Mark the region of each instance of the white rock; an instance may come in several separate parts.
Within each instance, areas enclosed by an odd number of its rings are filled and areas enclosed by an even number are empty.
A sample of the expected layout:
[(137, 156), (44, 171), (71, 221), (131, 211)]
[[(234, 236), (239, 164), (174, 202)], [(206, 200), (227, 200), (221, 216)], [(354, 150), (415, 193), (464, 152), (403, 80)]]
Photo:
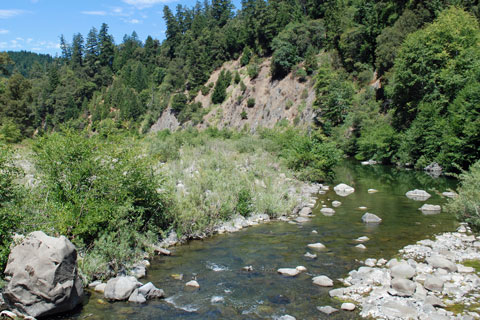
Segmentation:
[(366, 259), (364, 264), (367, 266), (372, 267), (374, 267), (376, 265), (377, 261), (378, 260), (373, 258), (370, 258)]
[(296, 269), (301, 272), (303, 272), (307, 271), (307, 268), (303, 266), (297, 266)]
[(301, 271), (296, 269), (297, 268), (281, 268), (277, 270), (277, 272), (285, 276), (293, 277), (296, 276), (301, 273)]
[(142, 304), (146, 302), (146, 298), (141, 294), (138, 292), (138, 288), (137, 290), (136, 288), (130, 296), (128, 300), (129, 302)]
[(416, 190), (408, 191), (406, 194), (406, 196), (410, 199), (418, 201), (424, 201), (431, 197), (431, 195), (425, 191), (424, 190), (414, 189)]
[(333, 281), (328, 277), (324, 275), (319, 276), (315, 277), (312, 279), (314, 284), (320, 286), (325, 287), (329, 287), (333, 286)]
[(352, 311), (357, 307), (352, 303), (344, 303), (341, 305), (341, 309), (344, 310), (348, 311)]
[(457, 264), (457, 268), (459, 273), (474, 273), (475, 271), (475, 269), (474, 268), (465, 266), (461, 264)]
[(330, 216), (335, 214), (335, 210), (331, 208), (323, 208), (320, 210), (322, 214), (326, 216)]
[(284, 315), (280, 317), (276, 320), (296, 320), (296, 318), (292, 316), (288, 315)]
[(362, 236), (358, 238), (354, 241), (359, 242), (365, 242), (371, 240), (366, 236)]
[(313, 259), (317, 258), (317, 255), (316, 254), (312, 254), (308, 252), (304, 254), (305, 257)]
[(313, 235), (314, 234), (318, 234), (318, 233), (316, 230), (312, 230)]
[(332, 314), (333, 313), (338, 311), (338, 309), (336, 309), (330, 306), (324, 306), (320, 307), (317, 307), (317, 309), (323, 313), (327, 314), (328, 315)]
[(102, 283), (98, 284), (96, 287), (95, 285), (94, 291), (96, 292), (103, 293), (105, 292), (106, 284), (107, 283)]
[(359, 244), (354, 247), (361, 250), (366, 250), (367, 249), (365, 245), (361, 244)]
[(309, 207), (305, 207), (301, 209), (299, 213), (299, 216), (303, 217), (307, 217), (311, 215), (312, 213), (312, 209)]
[(355, 189), (354, 188), (342, 183), (334, 187), (334, 191), (335, 191), (337, 195), (342, 196), (344, 197), (354, 193)]
[(188, 282), (187, 281), (186, 286), (191, 287), (199, 288), (200, 287), (199, 283), (196, 280), (192, 280)]
[(440, 205), (436, 205), (424, 204), (419, 210), (423, 212), (425, 214), (429, 214), (440, 213), (441, 211), (441, 207)]
[(446, 191), (447, 192), (443, 192), (442, 195), (449, 198), (455, 198), (459, 195), (458, 194), (454, 192), (450, 192)]
[(327, 248), (321, 243), (314, 243), (312, 244), (308, 244), (307, 247), (313, 249), (317, 250), (321, 250)]
[(369, 223), (381, 223), (382, 221), (382, 219), (376, 215), (371, 213), (366, 212), (362, 217), (362, 220), (363, 222), (368, 224)]
[(332, 204), (333, 207), (339, 207), (342, 203), (339, 201), (333, 201)]
[(379, 191), (375, 189), (368, 189), (369, 190), (366, 192), (370, 193), (376, 193)]
[(358, 209), (363, 210), (367, 210), (367, 207), (363, 206), (359, 206), (361, 207), (358, 207)]

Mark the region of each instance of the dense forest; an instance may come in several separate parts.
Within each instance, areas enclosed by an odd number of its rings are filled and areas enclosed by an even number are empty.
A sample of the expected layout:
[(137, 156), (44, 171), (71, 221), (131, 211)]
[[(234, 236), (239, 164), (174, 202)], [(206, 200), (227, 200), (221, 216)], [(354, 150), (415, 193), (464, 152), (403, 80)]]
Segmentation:
[[(363, 0), (341, 1), (284, 1), (244, 0), (237, 12), (229, 0), (213, 0), (188, 8), (178, 4), (175, 14), (167, 5), (162, 12), (167, 26), (165, 41), (161, 42), (149, 37), (143, 43), (134, 31), (116, 44), (106, 24), (91, 29), (85, 37), (77, 32), (70, 43), (61, 35), (61, 57), (55, 58), (27, 53), (2, 53), (0, 64), (5, 75), (0, 84), (0, 135), (6, 142), (17, 142), (24, 138), (58, 129), (63, 126), (94, 131), (103, 126), (114, 126), (146, 132), (168, 105), (187, 122), (201, 107), (190, 103), (197, 92), (211, 90), (204, 85), (211, 72), (229, 60), (241, 58), (241, 65), (249, 65), (249, 73), (254, 78), (259, 58), (271, 56), (271, 80), (283, 77), (291, 71), (312, 75), (316, 82), (317, 129), (337, 142), (346, 153), (361, 159), (373, 159), (389, 163), (411, 164), (421, 169), (435, 160), (448, 170), (467, 167), (479, 157), (479, 78), (480, 32), (478, 21), (480, 13), (477, 1), (462, 0), (412, 1), (375, 1)], [(232, 82), (232, 74), (217, 81), (212, 101), (220, 104), (225, 97), (221, 90)], [(372, 90), (369, 84), (375, 78), (381, 79), (378, 90)]]
[[(478, 190), (474, 183), (479, 171), (480, 141), (480, 3), (472, 0), (393, 1), (351, 0), (244, 0), (236, 12), (230, 0), (211, 0), (190, 8), (178, 5), (175, 12), (165, 5), (163, 14), (167, 27), (165, 40), (161, 42), (149, 36), (143, 42), (134, 31), (116, 43), (105, 24), (92, 28), (85, 36), (77, 32), (71, 41), (60, 35), (61, 55), (54, 58), (27, 52), (1, 52), (0, 60), (0, 268), (6, 264), (13, 232), (25, 234), (33, 230), (44, 230), (50, 234), (65, 235), (80, 249), (80, 268), (85, 280), (109, 277), (129, 267), (172, 231), (185, 238), (196, 238), (213, 233), (215, 226), (236, 216), (263, 212), (274, 218), (292, 210), (298, 200), (301, 180), (320, 182), (329, 178), (333, 167), (344, 155), (421, 168), (437, 161), (446, 171), (457, 172), (472, 167), (471, 174), (464, 173), (460, 200), (450, 205), (463, 220), (480, 229)], [(227, 97), (227, 88), (233, 83), (245, 87), (237, 72), (221, 70), (215, 84), (205, 85), (210, 75), (228, 61), (237, 60), (253, 80), (258, 74), (259, 64), (269, 60), (271, 82), (293, 75), (312, 82), (315, 90), (315, 118), (308, 129), (281, 125), (273, 129), (259, 129), (255, 135), (210, 127), (203, 131), (187, 126), (201, 121), (203, 106), (194, 100), (198, 93), (211, 93), (212, 103), (221, 104)], [(144, 134), (168, 107), (186, 127), (184, 131)]]

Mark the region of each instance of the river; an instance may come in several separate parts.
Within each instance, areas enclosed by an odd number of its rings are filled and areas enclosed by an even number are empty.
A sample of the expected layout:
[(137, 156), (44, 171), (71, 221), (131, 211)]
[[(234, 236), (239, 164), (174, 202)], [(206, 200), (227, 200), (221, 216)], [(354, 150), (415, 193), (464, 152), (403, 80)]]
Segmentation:
[[(328, 292), (331, 288), (318, 287), (312, 283), (312, 276), (325, 275), (334, 280), (336, 288), (342, 285), (334, 279), (346, 276), (349, 271), (360, 266), (359, 261), (368, 258), (391, 258), (404, 246), (445, 231), (453, 231), (457, 224), (452, 216), (444, 212), (434, 215), (425, 215), (417, 209), (424, 203), (443, 204), (445, 200), (440, 193), (456, 186), (456, 181), (443, 177), (435, 179), (422, 172), (408, 171), (385, 166), (363, 166), (351, 161), (345, 161), (337, 170), (330, 189), (325, 195), (319, 195), (311, 222), (296, 225), (285, 222), (273, 222), (245, 229), (237, 233), (214, 236), (204, 240), (198, 240), (173, 248), (173, 255), (169, 257), (155, 257), (143, 283), (150, 281), (165, 291), (167, 298), (142, 305), (121, 302), (104, 303), (100, 294), (92, 293), (81, 310), (67, 319), (275, 319), (287, 313), (299, 319), (356, 319), (359, 315), (355, 312), (340, 311), (331, 316), (322, 315), (316, 306), (330, 305), (339, 308), (341, 303), (330, 298)], [(366, 206), (368, 211), (381, 217), (384, 221), (379, 225), (374, 226), (362, 224), (361, 217), (366, 211), (359, 210), (358, 206)], [(404, 194), (411, 189), (424, 189), (433, 195), (426, 202), (409, 200)], [(308, 271), (293, 278), (285, 277), (276, 273), (277, 268), (293, 268), (304, 265)], [(332, 187), (339, 183), (345, 183), (355, 187), (355, 193), (345, 197), (336, 195)], [(321, 214), (322, 201), (330, 207), (333, 200), (342, 201), (342, 206), (335, 208), (336, 214), (328, 217)], [(317, 252), (307, 249), (306, 244), (320, 242), (326, 245), (326, 250)], [(365, 243), (366, 250), (357, 249), (355, 239), (365, 235), (371, 239)], [(185, 283), (194, 278), (200, 283), (200, 289), (185, 288)], [(314, 259), (303, 257), (306, 252), (316, 253), (318, 257)], [(243, 271), (242, 266), (253, 266), (253, 271)], [(172, 275), (183, 275), (183, 280), (176, 280)], [(378, 193), (367, 193), (370, 188), (378, 189)]]

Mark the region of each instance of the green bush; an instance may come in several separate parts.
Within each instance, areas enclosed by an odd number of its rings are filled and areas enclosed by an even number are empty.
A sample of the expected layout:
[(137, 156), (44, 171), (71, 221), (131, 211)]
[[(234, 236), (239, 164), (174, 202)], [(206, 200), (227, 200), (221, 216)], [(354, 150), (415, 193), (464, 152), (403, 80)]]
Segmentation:
[(253, 209), (253, 205), (252, 196), (250, 190), (246, 188), (242, 188), (238, 194), (238, 198), (237, 203), (235, 208), (235, 212), (245, 217), (248, 217), (251, 213)]
[(227, 70), (226, 72), (222, 69), (218, 78), (211, 98), (213, 103), (215, 104), (222, 103), (225, 99), (227, 95), (226, 90), (231, 83), (232, 79), (232, 75), (231, 71)]
[(151, 230), (157, 232), (168, 227), (170, 222), (168, 193), (160, 191), (164, 189), (162, 178), (155, 175), (144, 157), (140, 156), (133, 145), (122, 146), (118, 141), (84, 136), (84, 133), (78, 133), (69, 130), (44, 136), (35, 142), (34, 147), (37, 165), (42, 175), (42, 190), (46, 200), (45, 207), (49, 217), (48, 222), (57, 232), (66, 236), (78, 244), (92, 245), (99, 235), (119, 231), (122, 225), (128, 225), (130, 232), (144, 232)]
[(244, 110), (243, 110), (240, 115), (242, 120), (244, 120), (248, 119), (248, 115), (246, 111)]
[(252, 53), (251, 49), (247, 46), (246, 46), (243, 51), (240, 61), (240, 63), (242, 67), (249, 64), (251, 58), (253, 53)]
[(240, 75), (238, 71), (235, 71), (234, 79), (234, 83), (237, 84), (239, 84), (241, 80)]
[(251, 78), (249, 79), (254, 79), (258, 76), (259, 72), (259, 67), (257, 63), (252, 63), (248, 65), (247, 70), (248, 76)]
[(178, 93), (173, 96), (171, 106), (172, 111), (179, 113), (187, 106), (188, 100), (187, 96), (186, 95), (182, 93)]
[(459, 220), (466, 222), (476, 231), (480, 231), (480, 160), (470, 166), (469, 172), (465, 171), (459, 175), (460, 181), (460, 186), (458, 189), (458, 195), (455, 199), (450, 199), (446, 207), (448, 211), (456, 215)]
[(5, 266), (10, 252), (10, 246), (13, 234), (17, 229), (20, 224), (22, 219), (19, 213), (20, 211), (17, 206), (21, 193), (20, 187), (15, 184), (14, 180), (19, 177), (20, 171), (14, 165), (12, 161), (12, 155), (10, 150), (0, 144), (0, 226), (0, 272), (3, 272)]
[(249, 108), (253, 108), (255, 105), (255, 99), (251, 97), (252, 98), (248, 98), (247, 101), (247, 107)]

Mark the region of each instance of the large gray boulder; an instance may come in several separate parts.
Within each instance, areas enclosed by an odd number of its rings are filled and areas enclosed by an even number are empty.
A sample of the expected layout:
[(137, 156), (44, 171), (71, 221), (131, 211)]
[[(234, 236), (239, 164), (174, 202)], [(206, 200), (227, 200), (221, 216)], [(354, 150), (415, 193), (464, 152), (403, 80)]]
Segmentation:
[(31, 233), (11, 250), (5, 271), (5, 275), (11, 278), (3, 294), (7, 305), (12, 309), (20, 313), (34, 317), (42, 317), (70, 311), (83, 301), (83, 289), (81, 280), (78, 276), (77, 263), (77, 252), (75, 246), (64, 236), (57, 238), (48, 236), (39, 230)]
[(405, 262), (401, 262), (399, 263), (394, 265), (391, 269), (391, 274), (393, 278), (399, 278), (412, 279), (416, 272), (416, 270), (407, 263)]
[(104, 293), (105, 298), (109, 300), (116, 300), (120, 301), (128, 299), (135, 289), (141, 285), (134, 276), (121, 276), (114, 278), (110, 279), (107, 283)]
[(435, 255), (437, 256), (432, 256), (427, 258), (426, 260), (428, 264), (432, 266), (434, 268), (441, 268), (446, 270), (450, 272), (456, 272), (458, 268), (456, 264), (449, 260), (441, 256)]
[(337, 195), (345, 197), (353, 193), (354, 193), (355, 189), (354, 188), (342, 183), (334, 187), (334, 191), (335, 191)]

